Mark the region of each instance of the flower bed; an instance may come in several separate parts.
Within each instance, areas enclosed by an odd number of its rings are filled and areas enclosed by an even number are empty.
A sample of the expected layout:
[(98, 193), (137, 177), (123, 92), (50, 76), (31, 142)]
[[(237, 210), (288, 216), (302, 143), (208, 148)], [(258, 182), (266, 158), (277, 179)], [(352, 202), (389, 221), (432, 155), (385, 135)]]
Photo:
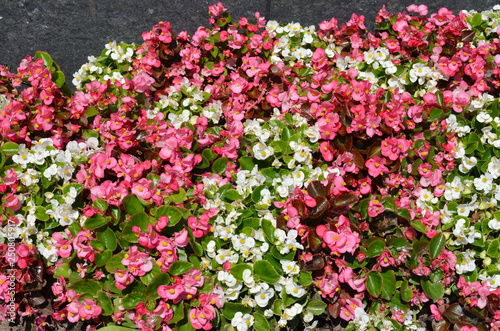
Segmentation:
[(2, 227), (0, 293), (3, 325), (35, 325), (37, 330), (68, 328), (95, 330), (253, 330), (339, 328), (350, 330), (500, 330), (500, 211), (496, 211), (500, 198), (499, 99), (500, 73), (499, 8), (483, 13), (461, 12), (456, 15), (444, 8), (429, 16), (425, 6), (412, 5), (403, 13), (378, 12), (376, 33), (367, 32), (362, 16), (353, 15), (350, 21), (340, 27), (335, 19), (320, 23), (318, 28), (267, 21), (257, 13), (252, 23), (244, 17), (235, 21), (220, 3), (209, 7), (211, 29), (200, 27), (191, 38), (185, 31), (175, 36), (168, 22), (161, 22), (143, 34), (143, 45), (109, 43), (98, 58), (92, 57), (74, 76), (75, 94), (65, 83), (66, 77), (48, 54), (40, 52), (23, 60), (15, 73), (0, 65), (0, 99)]

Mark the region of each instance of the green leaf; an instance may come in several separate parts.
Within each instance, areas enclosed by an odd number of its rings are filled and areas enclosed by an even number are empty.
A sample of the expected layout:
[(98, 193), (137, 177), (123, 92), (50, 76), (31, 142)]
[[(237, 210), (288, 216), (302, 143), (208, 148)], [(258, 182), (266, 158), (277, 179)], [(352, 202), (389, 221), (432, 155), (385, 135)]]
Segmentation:
[(227, 157), (222, 157), (218, 159), (213, 163), (212, 168), (213, 172), (217, 174), (222, 174), (227, 167), (227, 164), (229, 160)]
[(436, 120), (440, 119), (443, 115), (444, 114), (443, 110), (442, 110), (438, 108), (435, 108), (431, 109), (428, 119), (428, 121), (433, 122)]
[(306, 310), (315, 315), (320, 315), (326, 311), (327, 305), (326, 303), (321, 300), (315, 299), (313, 299), (309, 301), (306, 307)]
[(400, 217), (405, 219), (409, 219), (411, 218), (411, 214), (410, 213), (407, 209), (403, 208), (397, 208), (396, 212), (395, 210), (396, 215)]
[(272, 224), (272, 222), (266, 219), (262, 219), (261, 222), (261, 226), (264, 233), (264, 235), (270, 243), (274, 243), (275, 239), (274, 233), (276, 229)]
[(87, 293), (95, 295), (100, 289), (101, 291), (101, 287), (97, 281), (90, 279), (83, 279), (72, 283), (67, 286), (67, 287), (76, 291), (77, 293), (82, 294)]
[(384, 252), (385, 248), (385, 243), (383, 239), (377, 238), (370, 243), (368, 248), (366, 257), (370, 258), (371, 257), (376, 257), (380, 255)]
[(94, 200), (93, 202), (93, 206), (101, 211), (105, 212), (106, 211), (108, 207), (108, 203), (103, 199), (97, 198), (99, 199)]
[(173, 305), (172, 308), (174, 312), (174, 314), (172, 318), (169, 322), (169, 323), (173, 324), (178, 322), (182, 320), (185, 316), (185, 312), (184, 305), (182, 302), (179, 304)]
[(270, 284), (274, 284), (278, 282), (280, 278), (279, 274), (276, 270), (271, 263), (265, 260), (259, 260), (254, 263), (254, 274), (258, 276), (261, 280), (266, 282)]
[(52, 74), (52, 80), (56, 85), (59, 89), (60, 88), (64, 85), (65, 81), (66, 80), (65, 75), (62, 71), (58, 70), (53, 73)]
[(253, 203), (257, 203), (261, 201), (261, 191), (268, 187), (265, 185), (259, 185), (261, 186), (257, 186), (253, 191), (251, 195), (251, 199)]
[(220, 198), (226, 198), (231, 201), (241, 200), (242, 199), (241, 195), (237, 192), (238, 191), (234, 189), (230, 189), (226, 191), (225, 191), (222, 197)]
[(408, 302), (413, 298), (413, 294), (412, 290), (408, 288), (408, 280), (404, 280), (406, 281), (403, 281), (400, 289), (401, 299), (406, 302)]
[(160, 206), (156, 211), (155, 215), (157, 219), (162, 216), (167, 216), (169, 220), (168, 224), (167, 226), (171, 227), (177, 224), (181, 219), (183, 214), (180, 208), (172, 206)]
[(381, 293), (382, 289), (382, 285), (383, 281), (382, 276), (378, 273), (371, 271), (370, 271), (367, 278), (366, 279), (366, 286), (368, 291), (371, 295), (375, 297), (379, 297)]
[(178, 276), (185, 273), (193, 268), (193, 264), (189, 262), (185, 261), (176, 261), (171, 265), (169, 269), (169, 273), (174, 276)]
[(239, 264), (233, 264), (230, 271), (231, 273), (237, 280), (242, 282), (243, 280), (243, 272), (248, 269), (249, 270), (250, 270), (253, 275), (253, 271), (252, 268), (249, 264), (243, 263)]
[(480, 26), (483, 22), (482, 15), (481, 13), (477, 13), (472, 17), (471, 24), (473, 28)]
[(68, 263), (64, 263), (64, 264), (58, 266), (55, 271), (54, 274), (54, 278), (58, 278), (61, 276), (68, 279), (72, 272), (71, 268)]
[(112, 255), (112, 251), (110, 250), (105, 250), (101, 253), (102, 252), (96, 252), (95, 255), (95, 260), (96, 266), (100, 267), (105, 265), (108, 262)]
[(158, 300), (159, 296), (157, 292), (159, 286), (161, 285), (165, 285), (170, 284), (171, 280), (170, 276), (166, 273), (161, 273), (157, 275), (156, 275), (151, 282), (150, 282), (145, 291), (145, 295), (148, 297), (151, 297)]
[(7, 155), (13, 155), (18, 153), (19, 149), (19, 145), (13, 142), (5, 142), (1, 147), (2, 152), (6, 153), (4, 154)]
[(487, 251), (487, 255), (494, 258), (499, 258), (500, 256), (500, 243), (499, 239), (493, 239), (489, 244)]
[(97, 233), (97, 239), (99, 239), (104, 244), (106, 248), (110, 250), (111, 252), (115, 250), (117, 246), (117, 242), (115, 233), (109, 228), (101, 228)]
[(253, 326), (256, 331), (268, 331), (272, 329), (267, 319), (263, 314), (259, 313), (253, 313), (252, 315), (254, 318), (254, 324)]
[(141, 230), (141, 232), (148, 232), (148, 225), (150, 224), (148, 216), (145, 212), (138, 212), (130, 217), (130, 219), (126, 222), (122, 232), (122, 237), (126, 240), (132, 243), (137, 243), (137, 234), (132, 231), (133, 226), (138, 226)]
[(435, 258), (440, 255), (445, 245), (446, 241), (446, 239), (442, 233), (438, 233), (431, 239), (430, 244), (430, 254), (432, 258)]
[(433, 283), (429, 280), (423, 280), (422, 278), (421, 283), (422, 287), (424, 291), (432, 300), (436, 301), (441, 298), (444, 294), (444, 287), (442, 283)]
[(102, 308), (102, 315), (107, 316), (113, 314), (113, 307), (110, 297), (109, 299), (109, 295), (102, 291), (98, 291), (97, 294), (98, 305)]
[(411, 224), (413, 228), (422, 233), (426, 233), (427, 232), (425, 227), (421, 221), (419, 220), (417, 220), (410, 223)]
[(139, 303), (144, 302), (147, 300), (144, 294), (140, 292), (133, 292), (123, 297), (122, 304), (123, 308), (128, 309), (132, 309), (136, 307)]
[(247, 156), (243, 156), (238, 159), (238, 163), (240, 164), (240, 169), (245, 170), (251, 171), (254, 168), (255, 164), (252, 157)]
[(310, 271), (301, 270), (298, 277), (298, 282), (303, 286), (308, 286), (312, 284), (313, 282), (313, 280), (312, 275)]
[(387, 300), (390, 300), (396, 291), (396, 280), (395, 275), (393, 270), (389, 270), (389, 271), (382, 273), (381, 272), (382, 282), (382, 286), (381, 297)]
[(238, 312), (242, 312), (243, 314), (247, 314), (251, 313), (252, 309), (251, 307), (245, 306), (242, 304), (229, 302), (225, 302), (222, 311), (223, 316), (229, 320), (233, 319), (235, 314)]
[(118, 253), (120, 254), (115, 255), (109, 259), (105, 266), (106, 270), (110, 273), (116, 273), (116, 270), (127, 270), (127, 267), (122, 264), (121, 262), (125, 257), (126, 253), (124, 252)]
[(105, 225), (111, 221), (111, 217), (103, 217), (101, 214), (97, 213), (91, 217), (86, 219), (83, 228), (86, 230), (92, 230), (101, 227)]
[(139, 212), (144, 211), (144, 207), (136, 195), (132, 194), (131, 195), (127, 195), (123, 200), (123, 204), (127, 213), (131, 215), (136, 213)]
[(187, 199), (186, 192), (184, 189), (180, 188), (178, 193), (169, 196), (175, 204), (178, 204), (183, 202)]
[(42, 59), (44, 63), (44, 64), (47, 68), (51, 68), (54, 62), (50, 55), (48, 53), (41, 51), (37, 51), (35, 54), (35, 59)]

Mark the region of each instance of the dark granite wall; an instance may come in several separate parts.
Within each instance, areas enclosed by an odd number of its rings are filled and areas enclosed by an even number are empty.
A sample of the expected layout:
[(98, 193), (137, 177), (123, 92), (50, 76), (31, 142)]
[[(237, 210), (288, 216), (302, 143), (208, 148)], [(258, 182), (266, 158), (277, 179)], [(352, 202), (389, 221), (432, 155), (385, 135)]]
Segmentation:
[[(199, 0), (48, 0), (0, 0), (0, 63), (15, 69), (24, 56), (33, 54), (39, 50), (49, 52), (71, 81), (72, 74), (87, 60), (87, 55), (99, 55), (106, 43), (113, 40), (131, 43), (141, 43), (141, 33), (160, 21), (170, 21), (175, 32), (186, 30), (191, 32), (201, 25), (208, 25), (207, 7), (217, 1)], [(360, 0), (354, 1), (336, 0), (225, 0), (224, 4), (230, 11), (234, 17), (253, 17), (254, 12), (258, 11), (268, 19), (276, 20), (283, 23), (300, 22), (303, 26), (314, 24), (335, 17), (343, 24), (353, 12), (365, 16), (368, 28), (372, 27), (376, 12), (385, 4), (390, 12), (400, 12), (415, 1), (408, 0), (395, 1), (387, 0)], [(479, 11), (492, 8), (498, 2), (494, 0), (478, 0), (474, 1), (460, 0), (426, 0), (422, 2), (429, 7), (429, 13), (435, 12), (442, 7), (446, 7), (456, 12), (462, 9)]]

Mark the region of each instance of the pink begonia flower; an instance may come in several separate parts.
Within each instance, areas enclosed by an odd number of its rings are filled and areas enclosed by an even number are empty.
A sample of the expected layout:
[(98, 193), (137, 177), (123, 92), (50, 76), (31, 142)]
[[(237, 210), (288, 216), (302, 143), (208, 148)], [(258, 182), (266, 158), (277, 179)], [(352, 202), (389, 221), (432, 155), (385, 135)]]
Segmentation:
[(81, 303), (73, 301), (67, 307), (68, 312), (67, 317), (68, 321), (72, 323), (75, 323), (79, 321), (80, 320), (79, 309)]
[(191, 309), (189, 313), (189, 319), (192, 326), (196, 329), (210, 330), (212, 327), (211, 321), (215, 318), (216, 314), (215, 309), (212, 305), (209, 304), (204, 306)]
[(176, 232), (173, 234), (174, 238), (174, 243), (175, 241), (176, 246), (181, 247), (186, 247), (189, 242), (188, 232), (186, 229), (182, 229), (180, 232)]
[(419, 5), (413, 4), (405, 8), (409, 11), (408, 12), (416, 13), (423, 16), (427, 15), (428, 11), (428, 9), (426, 5)]
[(381, 214), (385, 211), (384, 207), (380, 201), (375, 199), (371, 199), (369, 202), (368, 207), (368, 215), (371, 217), (375, 217)]
[(340, 282), (347, 283), (350, 287), (358, 292), (362, 292), (366, 290), (365, 279), (363, 278), (355, 278), (354, 272), (352, 268), (348, 267), (345, 267), (341, 272), (338, 278)]
[(431, 304), (430, 307), (431, 312), (431, 316), (438, 322), (442, 319), (442, 316), (440, 310), (438, 308), (435, 304)]
[(20, 209), (22, 205), (21, 201), (20, 201), (18, 196), (12, 193), (8, 193), (5, 197), (2, 198), (3, 201), (4, 199), (3, 206), (8, 208), (15, 212), (16, 211)]
[(149, 254), (142, 252), (138, 251), (138, 246), (132, 246), (129, 250), (128, 254), (126, 254), (124, 258), (121, 262), (123, 265), (127, 266), (130, 273), (135, 276), (143, 276), (152, 269), (153, 265), (152, 264), (152, 258)]
[(89, 319), (97, 317), (101, 314), (102, 310), (103, 309), (92, 300), (88, 299), (84, 299), (84, 303), (78, 309), (79, 315), (84, 319)]
[(133, 79), (134, 87), (135, 90), (140, 93), (143, 93), (149, 90), (152, 84), (155, 82), (153, 78), (143, 71), (142, 73), (135, 75)]
[(386, 160), (384, 157), (381, 157), (376, 155), (366, 161), (365, 165), (368, 169), (370, 176), (375, 177), (379, 176), (381, 174), (388, 172), (389, 169), (385, 166)]

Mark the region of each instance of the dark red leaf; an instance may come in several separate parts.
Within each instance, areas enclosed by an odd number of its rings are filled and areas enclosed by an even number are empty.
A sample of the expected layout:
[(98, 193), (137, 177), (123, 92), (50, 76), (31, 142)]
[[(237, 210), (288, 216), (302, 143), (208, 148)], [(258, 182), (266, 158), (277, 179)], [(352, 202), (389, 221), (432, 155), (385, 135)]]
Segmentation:
[(315, 198), (316, 202), (316, 206), (314, 207), (309, 215), (309, 218), (316, 219), (320, 217), (330, 206), (330, 204), (327, 199), (323, 196), (318, 196), (316, 197)]
[(308, 185), (307, 190), (308, 194), (313, 198), (315, 198), (318, 196), (326, 196), (326, 189), (324, 185), (319, 181), (313, 181)]
[(334, 206), (339, 207), (344, 207), (355, 203), (359, 200), (358, 196), (354, 193), (350, 192), (345, 192), (347, 193), (343, 193), (338, 196), (334, 198)]

